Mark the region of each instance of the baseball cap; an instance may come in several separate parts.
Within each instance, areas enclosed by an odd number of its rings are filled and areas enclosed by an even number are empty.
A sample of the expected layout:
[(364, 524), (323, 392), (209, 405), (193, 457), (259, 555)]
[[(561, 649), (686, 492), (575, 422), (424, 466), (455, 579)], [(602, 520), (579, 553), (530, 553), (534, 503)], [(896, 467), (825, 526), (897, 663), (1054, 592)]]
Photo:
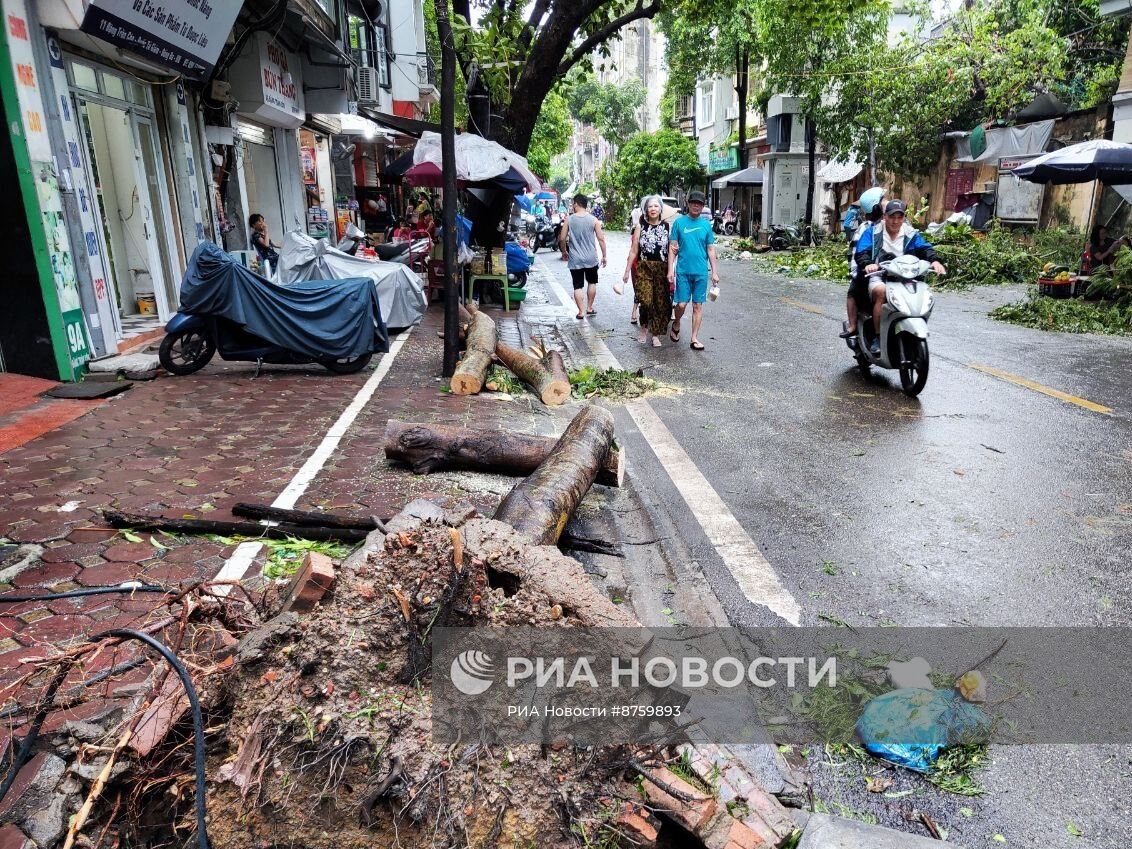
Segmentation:
[(897, 213), (906, 213), (906, 206), (901, 200), (892, 200), (886, 204), (884, 212), (885, 216), (891, 215)]
[(688, 195), (688, 204), (695, 203), (706, 204), (706, 197), (702, 192), (694, 191)]

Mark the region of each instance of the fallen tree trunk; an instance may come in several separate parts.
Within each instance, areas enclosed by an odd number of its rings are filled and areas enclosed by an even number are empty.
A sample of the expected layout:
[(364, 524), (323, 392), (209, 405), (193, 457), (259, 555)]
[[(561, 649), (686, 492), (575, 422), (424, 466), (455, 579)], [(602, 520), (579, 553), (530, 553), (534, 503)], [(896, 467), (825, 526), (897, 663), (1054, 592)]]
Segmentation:
[(466, 353), (458, 365), (451, 379), (450, 386), (453, 393), (459, 395), (477, 394), (481, 391), (486, 378), (486, 374), (494, 356), (497, 342), (497, 333), (494, 321), (481, 311), (472, 315), (472, 320), (466, 333)]
[(371, 531), (379, 529), (375, 517), (365, 517), (319, 511), (306, 511), (277, 508), (266, 505), (250, 503), (237, 503), (232, 508), (232, 515), (259, 520), (267, 520), (281, 523), (317, 527)]
[[(534, 472), (544, 461), (558, 442), (556, 438), (512, 433), (500, 430), (476, 429), (389, 420), (386, 427), (384, 449), (387, 458), (407, 463), (416, 474), (427, 474), (443, 469), (489, 472), (524, 477)], [(610, 449), (599, 470), (596, 483), (619, 488), (623, 482), (625, 466), (624, 448), (615, 447)]]
[(538, 360), (522, 351), (499, 342), (496, 347), (496, 355), (500, 361), (522, 381), (531, 387), (544, 403), (549, 406), (561, 405), (570, 399), (570, 384), (563, 364), (560, 376), (556, 376), (544, 361)]
[(493, 517), (510, 525), (536, 545), (552, 545), (557, 542), (568, 520), (593, 483), (613, 444), (614, 422), (612, 414), (607, 410), (591, 405), (584, 408), (577, 414), (548, 456), (531, 475), (519, 482), (503, 500)]
[(285, 539), (292, 537), (320, 541), (362, 542), (368, 534), (365, 530), (283, 524), (268, 526), (253, 522), (248, 522), (190, 519), (168, 519), (164, 517), (125, 513), (106, 509), (102, 515), (111, 527), (144, 531), (163, 531), (173, 534), (186, 534), (190, 535), (211, 534), (222, 536), (268, 537), (274, 539)]

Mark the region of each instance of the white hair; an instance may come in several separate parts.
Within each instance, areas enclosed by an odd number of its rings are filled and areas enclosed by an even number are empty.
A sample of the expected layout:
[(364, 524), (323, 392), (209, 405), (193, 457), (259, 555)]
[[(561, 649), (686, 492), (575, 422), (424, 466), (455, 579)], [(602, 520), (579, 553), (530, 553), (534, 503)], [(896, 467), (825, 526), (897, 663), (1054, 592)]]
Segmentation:
[(664, 212), (664, 203), (660, 195), (655, 194), (643, 198), (641, 204), (641, 222), (648, 222), (648, 207), (655, 200), (660, 207), (660, 219), (663, 220)]

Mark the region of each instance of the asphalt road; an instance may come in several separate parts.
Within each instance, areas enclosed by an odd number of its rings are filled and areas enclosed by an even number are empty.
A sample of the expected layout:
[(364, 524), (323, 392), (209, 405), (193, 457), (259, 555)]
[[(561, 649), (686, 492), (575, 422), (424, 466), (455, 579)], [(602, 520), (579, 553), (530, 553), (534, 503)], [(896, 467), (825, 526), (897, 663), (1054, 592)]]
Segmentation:
[[(624, 368), (639, 369), (680, 391), (651, 399), (652, 407), (754, 542), (800, 607), (802, 625), (1037, 626), (1132, 626), (1132, 574), (1126, 553), (1132, 532), (1132, 340), (1045, 333), (995, 322), (985, 315), (993, 305), (1022, 296), (1022, 292), (991, 288), (968, 293), (939, 292), (931, 323), (931, 374), (922, 396), (911, 400), (901, 392), (895, 371), (861, 375), (838, 334), (844, 307), (844, 286), (756, 272), (751, 262), (722, 261), (722, 298), (706, 307), (702, 353), (689, 350), (687, 318), (680, 343), (657, 349), (640, 345), (629, 321), (631, 298), (611, 292), (623, 270), (629, 242), (623, 234), (609, 234), (610, 267), (603, 271), (594, 328)], [(989, 792), (977, 800), (925, 797), (922, 805), (952, 828), (951, 840), (969, 846), (1019, 845), (1125, 847), (1132, 785), (1132, 747), (1031, 746), (994, 749), (994, 764), (981, 777)], [(634, 479), (653, 504), (666, 508), (693, 565), (701, 570), (733, 625), (781, 625), (781, 619), (747, 597), (666, 474), (629, 427), (627, 434)], [(866, 794), (849, 789), (843, 799), (849, 810), (868, 808)], [(565, 264), (549, 255), (544, 264), (569, 288)], [(893, 812), (873, 811), (884, 822), (892, 822)]]

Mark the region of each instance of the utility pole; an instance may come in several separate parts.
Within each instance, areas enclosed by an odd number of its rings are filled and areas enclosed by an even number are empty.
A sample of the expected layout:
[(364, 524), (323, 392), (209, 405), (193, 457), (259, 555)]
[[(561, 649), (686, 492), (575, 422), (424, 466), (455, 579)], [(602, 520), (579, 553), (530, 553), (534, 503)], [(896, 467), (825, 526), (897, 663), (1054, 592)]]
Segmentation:
[(444, 328), (443, 377), (452, 377), (457, 365), (459, 341), (459, 304), (460, 284), (458, 280), (456, 259), (457, 243), (456, 229), (457, 179), (455, 149), (455, 89), (456, 57), (449, 15), (449, 0), (434, 0), (442, 58), (441, 90), (442, 166), (444, 196), (442, 218), (445, 286), (444, 293)]

